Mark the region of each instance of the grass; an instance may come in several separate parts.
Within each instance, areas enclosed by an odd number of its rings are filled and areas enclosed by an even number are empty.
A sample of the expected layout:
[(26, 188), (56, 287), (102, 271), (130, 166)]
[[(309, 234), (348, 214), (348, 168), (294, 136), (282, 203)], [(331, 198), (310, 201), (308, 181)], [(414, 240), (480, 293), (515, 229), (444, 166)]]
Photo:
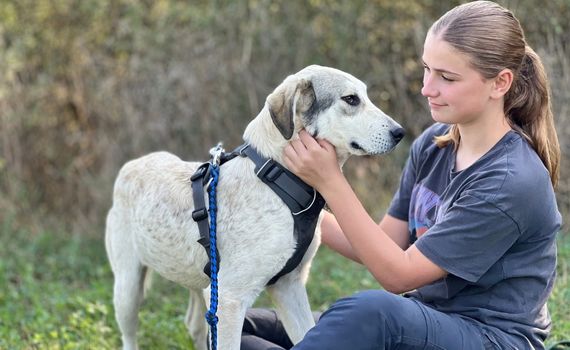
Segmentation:
[[(112, 275), (106, 260), (102, 239), (73, 238), (55, 231), (33, 236), (21, 231), (15, 232), (5, 227), (0, 232), (0, 350), (26, 349), (117, 349), (120, 345), (119, 333), (114, 319), (112, 303)], [(161, 278), (155, 278), (154, 285), (141, 310), (139, 340), (142, 349), (192, 349), (192, 343), (182, 323), (187, 303), (187, 295), (184, 289)], [(377, 288), (373, 278), (360, 266), (340, 258), (323, 247), (314, 262), (311, 278), (308, 285), (312, 308), (322, 310), (339, 297), (364, 289)], [(570, 338), (570, 234), (559, 238), (559, 277), (549, 305), (554, 322), (553, 331), (548, 343)], [(269, 305), (268, 298), (263, 294), (257, 304), (263, 306)]]

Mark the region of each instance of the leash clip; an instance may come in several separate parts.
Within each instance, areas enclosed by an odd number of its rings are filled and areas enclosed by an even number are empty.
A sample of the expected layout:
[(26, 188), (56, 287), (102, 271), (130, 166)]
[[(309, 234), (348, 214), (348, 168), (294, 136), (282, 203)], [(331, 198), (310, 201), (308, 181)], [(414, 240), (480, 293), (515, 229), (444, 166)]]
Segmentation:
[(225, 151), (223, 147), (221, 142), (217, 144), (217, 146), (210, 149), (209, 154), (211, 155), (212, 159), (211, 161), (213, 165), (215, 165), (219, 166), (221, 162), (221, 159), (222, 155)]

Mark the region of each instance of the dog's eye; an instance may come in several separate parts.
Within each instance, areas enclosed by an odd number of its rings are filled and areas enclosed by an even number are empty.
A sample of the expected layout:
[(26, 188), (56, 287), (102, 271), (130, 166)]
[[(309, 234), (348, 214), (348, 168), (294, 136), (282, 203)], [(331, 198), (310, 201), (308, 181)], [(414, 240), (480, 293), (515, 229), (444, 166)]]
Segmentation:
[(351, 106), (357, 106), (360, 102), (360, 100), (358, 96), (356, 95), (349, 95), (341, 97), (341, 99)]

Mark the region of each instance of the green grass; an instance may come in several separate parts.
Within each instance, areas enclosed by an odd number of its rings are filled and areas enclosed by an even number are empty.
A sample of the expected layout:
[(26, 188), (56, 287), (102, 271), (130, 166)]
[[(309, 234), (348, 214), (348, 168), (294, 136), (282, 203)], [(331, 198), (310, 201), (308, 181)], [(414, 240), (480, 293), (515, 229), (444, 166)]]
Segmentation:
[(548, 304), (553, 322), (553, 327), (551, 335), (549, 339), (549, 343), (565, 340), (570, 340), (570, 235), (568, 233), (559, 237), (558, 244), (558, 261), (557, 272), (558, 272), (556, 284)]
[[(14, 232), (4, 227), (0, 233), (0, 349), (118, 349), (120, 344), (118, 329), (114, 320), (111, 289), (112, 275), (107, 263), (102, 240), (72, 237), (55, 231), (33, 236), (23, 231)], [(187, 334), (183, 322), (187, 301), (187, 295), (184, 289), (155, 275), (153, 287), (145, 301), (139, 316), (141, 321), (139, 340), (142, 349), (192, 349), (191, 340)], [(339, 257), (325, 248), (321, 248), (314, 263), (308, 287), (312, 308), (322, 310), (336, 299), (362, 289), (377, 288), (373, 278), (360, 266)], [(570, 235), (559, 238), (559, 275), (556, 287), (549, 303), (554, 325), (549, 344), (562, 339), (570, 339)], [(257, 305), (269, 305), (267, 295), (262, 295)]]

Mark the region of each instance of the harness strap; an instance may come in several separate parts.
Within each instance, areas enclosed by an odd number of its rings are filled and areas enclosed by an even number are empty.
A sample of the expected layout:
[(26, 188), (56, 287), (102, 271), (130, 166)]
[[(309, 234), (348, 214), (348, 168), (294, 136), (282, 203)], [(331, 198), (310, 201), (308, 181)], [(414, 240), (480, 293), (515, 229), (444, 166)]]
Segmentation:
[[(196, 171), (191, 177), (193, 197), (195, 209), (192, 213), (192, 218), (198, 225), (200, 236), (198, 241), (204, 248), (208, 256), (210, 256), (209, 220), (208, 219), (209, 214), (207, 209), (204, 197), (204, 188), (208, 183), (210, 179), (210, 172), (212, 164), (207, 162), (200, 165)], [(204, 267), (204, 273), (210, 277), (211, 277), (211, 262), (209, 258), (208, 262)], [(216, 246), (216, 251), (218, 258), (218, 263), (221, 259)]]
[(257, 153), (255, 149), (246, 143), (238, 148), (240, 155), (249, 157), (256, 165), (255, 170), (258, 177), (266, 184), (283, 200), (290, 210), (294, 219), (294, 234), (297, 241), (296, 247), (294, 253), (288, 260), (285, 265), (268, 283), (268, 285), (274, 284), (278, 279), (294, 270), (301, 262), (313, 239), (320, 212), (324, 206), (325, 202), (323, 198), (318, 192), (280, 164), (270, 159), (265, 158)]
[[(313, 239), (318, 217), (326, 202), (318, 192), (280, 164), (271, 159), (263, 157), (250, 144), (243, 144), (230, 153), (221, 153), (220, 164), (228, 161), (239, 155), (250, 158), (255, 163), (255, 172), (259, 179), (267, 185), (280, 197), (290, 210), (294, 219), (294, 234), (297, 241), (295, 252), (288, 260), (283, 268), (269, 281), (268, 285), (274, 284), (279, 278), (294, 270), (300, 263)], [(204, 197), (204, 187), (208, 185), (211, 177), (210, 172), (212, 164), (208, 162), (200, 165), (191, 178), (195, 209), (192, 214), (192, 218), (197, 222), (200, 234), (199, 242), (210, 257), (210, 246), (208, 212)], [(211, 261), (204, 266), (204, 273), (211, 278)], [(218, 262), (220, 257), (216, 247)]]
[(240, 154), (244, 155), (251, 159), (256, 165), (255, 169), (256, 175), (276, 193), (285, 203), (289, 208), (293, 215), (297, 215), (309, 209), (314, 204), (317, 194), (316, 190), (305, 183), (299, 178), (280, 164), (271, 159), (268, 159), (258, 154), (256, 150), (247, 144), (240, 147), (239, 150)]

